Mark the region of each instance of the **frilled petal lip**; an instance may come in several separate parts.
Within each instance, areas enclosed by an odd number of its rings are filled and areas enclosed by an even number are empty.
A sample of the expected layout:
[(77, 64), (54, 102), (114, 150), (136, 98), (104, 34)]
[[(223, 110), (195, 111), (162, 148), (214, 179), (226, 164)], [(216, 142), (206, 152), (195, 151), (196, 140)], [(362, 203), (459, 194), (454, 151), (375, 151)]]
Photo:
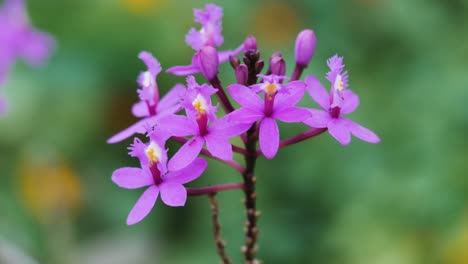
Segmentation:
[(316, 103), (323, 109), (327, 111), (330, 107), (330, 100), (329, 95), (325, 88), (324, 87), (316, 77), (312, 75), (310, 75), (306, 77), (305, 81), (307, 85), (307, 87), (306, 88), (309, 94)]

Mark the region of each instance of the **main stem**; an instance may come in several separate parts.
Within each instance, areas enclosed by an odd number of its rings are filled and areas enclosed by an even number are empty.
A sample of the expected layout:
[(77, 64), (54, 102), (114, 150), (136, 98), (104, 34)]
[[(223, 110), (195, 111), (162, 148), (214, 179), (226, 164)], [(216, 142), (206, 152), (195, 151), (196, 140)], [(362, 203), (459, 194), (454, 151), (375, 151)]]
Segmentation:
[(256, 144), (257, 140), (256, 131), (256, 124), (254, 124), (247, 133), (247, 141), (245, 145), (247, 151), (247, 155), (245, 155), (246, 168), (243, 174), (245, 199), (246, 215), (247, 219), (245, 233), (246, 231), (246, 239), (245, 244), (242, 248), (244, 255), (245, 261), (247, 264), (251, 264), (255, 263), (255, 254), (257, 249), (256, 242), (258, 236), (257, 219), (258, 214), (256, 210), (256, 197), (255, 186), (256, 178), (254, 174), (257, 156), (256, 153)]
[(232, 263), (228, 256), (227, 255), (225, 249), (225, 243), (221, 236), (221, 226), (218, 219), (219, 210), (218, 207), (218, 203), (216, 199), (215, 198), (216, 193), (210, 193), (208, 196), (209, 201), (211, 205), (212, 216), (213, 230), (218, 253), (221, 259), (223, 264), (230, 264)]

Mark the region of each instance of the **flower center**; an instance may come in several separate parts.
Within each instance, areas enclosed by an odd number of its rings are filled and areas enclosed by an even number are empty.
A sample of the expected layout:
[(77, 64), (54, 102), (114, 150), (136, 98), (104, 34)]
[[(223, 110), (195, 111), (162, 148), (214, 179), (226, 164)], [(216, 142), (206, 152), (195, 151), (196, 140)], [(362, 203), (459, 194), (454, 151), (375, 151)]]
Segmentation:
[(335, 80), (334, 85), (335, 90), (337, 90), (341, 92), (343, 92), (344, 86), (344, 81), (343, 83), (341, 74), (338, 74)]
[(146, 155), (149, 161), (150, 166), (154, 164), (159, 162), (161, 158), (162, 152), (162, 150), (155, 142), (151, 141), (151, 143), (146, 147), (145, 152)]
[(271, 95), (277, 92), (278, 88), (278, 85), (275, 83), (266, 83), (263, 88), (263, 89), (267, 94)]
[(143, 73), (143, 79), (142, 83), (144, 87), (149, 87), (152, 83), (152, 76), (150, 72), (148, 71), (147, 71)]
[(208, 111), (208, 105), (204, 97), (200, 94), (198, 94), (194, 101), (193, 99), (192, 106), (194, 107), (198, 114), (203, 115), (205, 115)]

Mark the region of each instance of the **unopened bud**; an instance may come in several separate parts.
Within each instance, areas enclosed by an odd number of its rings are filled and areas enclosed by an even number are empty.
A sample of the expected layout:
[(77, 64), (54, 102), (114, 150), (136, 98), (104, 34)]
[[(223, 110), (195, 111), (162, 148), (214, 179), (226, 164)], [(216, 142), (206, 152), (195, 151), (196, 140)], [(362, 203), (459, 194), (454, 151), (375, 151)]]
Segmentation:
[(247, 37), (244, 42), (244, 49), (247, 50), (257, 50), (257, 42), (255, 38), (251, 35)]
[(235, 72), (235, 74), (238, 85), (239, 84), (245, 85), (247, 83), (248, 77), (248, 69), (246, 65), (244, 64), (240, 64), (236, 67)]
[(257, 74), (261, 72), (264, 66), (264, 61), (262, 60), (260, 60), (256, 62), (255, 65), (255, 70)]
[(280, 52), (277, 52), (273, 54), (270, 59), (270, 66), (271, 74), (277, 75), (280, 76), (284, 76), (286, 72), (286, 64)]
[(236, 70), (237, 66), (241, 63), (240, 62), (239, 58), (238, 58), (234, 56), (230, 56), (229, 59), (230, 64), (234, 70), (235, 68)]
[(315, 50), (316, 42), (316, 38), (315, 34), (312, 30), (308, 29), (306, 29), (299, 33), (296, 39), (295, 50), (295, 56), (296, 64), (303, 67), (306, 67), (312, 58), (313, 55)]
[(217, 52), (215, 48), (210, 46), (206, 46), (199, 51), (199, 65), (202, 73), (205, 78), (209, 81), (211, 81), (217, 76), (218, 72), (219, 61)]

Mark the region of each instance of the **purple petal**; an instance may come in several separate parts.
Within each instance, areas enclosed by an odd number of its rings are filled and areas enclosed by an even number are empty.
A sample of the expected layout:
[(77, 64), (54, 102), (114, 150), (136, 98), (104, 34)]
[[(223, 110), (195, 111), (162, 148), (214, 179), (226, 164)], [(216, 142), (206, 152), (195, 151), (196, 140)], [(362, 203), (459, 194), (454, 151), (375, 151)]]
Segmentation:
[(245, 86), (238, 84), (232, 84), (227, 87), (228, 90), (233, 99), (242, 106), (248, 108), (257, 109), (261, 110), (263, 107), (263, 100), (253, 91), (249, 88)]
[(161, 194), (161, 198), (164, 203), (169, 206), (175, 207), (184, 206), (187, 199), (187, 192), (185, 188), (182, 184), (174, 182), (164, 182), (159, 185), (159, 186)]
[(291, 89), (284, 93), (278, 93), (275, 97), (274, 106), (275, 110), (278, 109), (278, 110), (282, 108), (294, 106), (295, 105), (303, 98), (305, 90), (303, 88), (299, 87), (297, 88)]
[(345, 121), (345, 125), (352, 134), (358, 138), (364, 141), (375, 144), (380, 142), (380, 139), (375, 133), (368, 129), (346, 118), (341, 118)]
[(294, 89), (300, 89), (305, 90), (306, 86), (307, 86), (305, 82), (298, 80), (294, 81), (292, 81), (285, 85), (285, 87), (287, 90)]
[(268, 118), (264, 118), (260, 124), (259, 138), (260, 148), (262, 152), (266, 158), (271, 159), (275, 156), (279, 148), (279, 130), (276, 121), (272, 118), (266, 117)]
[(168, 169), (171, 171), (176, 171), (184, 168), (190, 164), (198, 155), (203, 147), (204, 141), (205, 140), (201, 137), (198, 136), (191, 139), (184, 144), (168, 163)]
[(175, 66), (170, 68), (165, 71), (168, 73), (170, 73), (179, 76), (183, 76), (195, 74), (200, 72), (200, 68), (196, 65), (188, 65), (184, 66)]
[(205, 136), (205, 139), (208, 151), (214, 156), (223, 160), (232, 160), (233, 157), (232, 146), (227, 138), (223, 137), (219, 137), (212, 135), (209, 134)]
[(328, 92), (326, 90), (320, 82), (315, 76), (311, 75), (309, 75), (306, 79), (305, 81), (307, 85), (307, 90), (309, 94), (317, 104), (321, 106), (324, 110), (328, 110), (330, 106), (330, 101)]
[(229, 50), (223, 51), (218, 52), (218, 57), (219, 63), (224, 63), (222, 62), (228, 61), (230, 56), (236, 56), (243, 51), (244, 51), (244, 43), (242, 43), (239, 47), (232, 51), (233, 50)]
[(38, 65), (43, 64), (50, 54), (50, 52), (55, 44), (54, 40), (47, 34), (45, 33), (34, 31), (25, 32), (24, 38), (19, 47), (21, 56), (31, 65)]
[(149, 116), (149, 112), (147, 103), (145, 101), (141, 101), (136, 103), (132, 106), (132, 114), (136, 117), (144, 117)]
[(344, 100), (343, 102), (343, 106), (341, 109), (341, 113), (343, 114), (347, 114), (353, 112), (358, 107), (359, 103), (359, 97), (354, 93), (350, 90), (344, 90), (343, 95)]
[(184, 184), (193, 181), (202, 175), (202, 173), (206, 170), (207, 166), (208, 165), (206, 160), (202, 158), (196, 158), (193, 162), (181, 170), (168, 172), (164, 177), (164, 181), (167, 182), (175, 182), (180, 184)]
[(328, 124), (328, 130), (331, 135), (341, 144), (344, 146), (350, 143), (351, 139), (351, 137), (350, 133), (348, 129), (345, 125), (343, 121), (343, 119), (339, 119), (333, 118)]
[(109, 139), (107, 141), (108, 144), (112, 144), (117, 143), (126, 139), (135, 134), (144, 134), (147, 132), (145, 127), (149, 126), (151, 127), (157, 124), (159, 117), (157, 116), (152, 116), (154, 117), (149, 117), (141, 120), (127, 128), (116, 134)]
[(152, 76), (154, 77), (161, 72), (162, 69), (160, 64), (158, 60), (150, 53), (146, 51), (143, 51), (139, 53), (138, 58), (142, 60), (144, 62)]
[(251, 124), (253, 123), (264, 116), (264, 113), (260, 111), (254, 109), (246, 108), (243, 108), (236, 110), (227, 115), (226, 117), (229, 122), (240, 123), (244, 123)]
[(273, 117), (287, 123), (301, 122), (310, 117), (311, 117), (311, 114), (308, 109), (304, 108), (294, 107), (286, 107), (274, 112), (272, 116)]
[(152, 185), (142, 194), (127, 217), (127, 225), (133, 225), (139, 222), (144, 218), (147, 216), (154, 206), (156, 202), (159, 193), (159, 189), (156, 185)]
[(211, 134), (216, 136), (220, 136), (228, 138), (234, 137), (239, 135), (245, 132), (251, 127), (251, 123), (234, 123), (229, 121), (227, 117), (223, 117), (223, 118), (216, 120), (209, 128), (210, 135)]
[(154, 183), (152, 176), (147, 173), (143, 169), (139, 168), (135, 168), (125, 167), (126, 168), (121, 168), (114, 171), (112, 177), (112, 181), (120, 187), (128, 189), (135, 189), (143, 187), (148, 186)]
[(166, 111), (164, 110), (168, 108), (169, 108), (175, 105), (178, 105), (180, 101), (182, 96), (185, 94), (186, 90), (185, 86), (182, 84), (176, 84), (173, 88), (166, 93), (159, 102), (157, 108), (158, 112)]
[(323, 128), (327, 127), (331, 119), (331, 117), (329, 113), (325, 111), (313, 109), (310, 109), (309, 112), (311, 113), (311, 117), (305, 120), (304, 121), (305, 124), (311, 127), (316, 128)]
[(198, 133), (198, 128), (196, 124), (190, 119), (184, 116), (178, 115), (169, 115), (164, 117), (162, 117), (160, 122), (161, 126), (166, 130), (173, 136), (183, 137), (184, 136), (194, 135)]

